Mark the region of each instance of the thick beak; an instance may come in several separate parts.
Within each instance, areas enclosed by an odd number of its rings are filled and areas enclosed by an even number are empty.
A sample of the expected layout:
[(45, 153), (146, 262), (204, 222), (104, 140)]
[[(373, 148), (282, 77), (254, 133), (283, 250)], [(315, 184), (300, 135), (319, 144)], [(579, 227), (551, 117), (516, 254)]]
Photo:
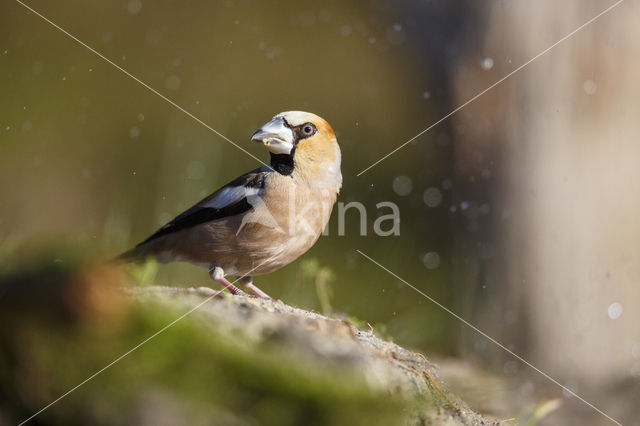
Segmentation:
[(282, 117), (274, 117), (272, 120), (263, 126), (252, 135), (251, 140), (261, 143), (271, 152), (275, 154), (290, 154), (293, 147), (294, 138), (292, 130), (286, 126)]

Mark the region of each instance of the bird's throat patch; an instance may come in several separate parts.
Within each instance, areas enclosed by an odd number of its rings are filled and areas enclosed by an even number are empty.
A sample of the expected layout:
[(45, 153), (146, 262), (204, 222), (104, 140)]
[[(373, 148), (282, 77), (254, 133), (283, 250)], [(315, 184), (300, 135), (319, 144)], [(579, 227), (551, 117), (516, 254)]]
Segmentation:
[(283, 175), (289, 175), (293, 173), (294, 167), (294, 160), (293, 158), (294, 150), (292, 150), (291, 154), (275, 154), (271, 153), (270, 158), (270, 163), (271, 167), (279, 173)]

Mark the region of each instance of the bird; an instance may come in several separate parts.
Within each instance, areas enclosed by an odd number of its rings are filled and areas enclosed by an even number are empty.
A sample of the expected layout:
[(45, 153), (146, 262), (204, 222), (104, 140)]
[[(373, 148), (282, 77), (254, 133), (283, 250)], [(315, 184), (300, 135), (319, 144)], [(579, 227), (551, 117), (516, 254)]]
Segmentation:
[(297, 259), (315, 244), (328, 222), (342, 184), (341, 163), (341, 151), (334, 131), (327, 121), (315, 114), (301, 111), (287, 111), (276, 115), (253, 134), (250, 139), (269, 150), (269, 161), (263, 166), (239, 176), (174, 218), (132, 249), (117, 258), (125, 262), (142, 261), (152, 256), (162, 263), (181, 261), (207, 268), (211, 278), (236, 296), (247, 294), (225, 278), (230, 275), (237, 277), (236, 281), (255, 297), (272, 299), (253, 283), (253, 277), (273, 272)]

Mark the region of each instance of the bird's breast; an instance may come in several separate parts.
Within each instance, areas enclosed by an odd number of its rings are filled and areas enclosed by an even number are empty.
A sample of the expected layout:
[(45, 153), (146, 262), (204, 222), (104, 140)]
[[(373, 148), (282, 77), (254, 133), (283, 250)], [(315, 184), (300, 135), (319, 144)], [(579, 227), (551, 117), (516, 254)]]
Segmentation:
[[(242, 229), (236, 236), (238, 245), (250, 255), (252, 265), (264, 263), (262, 267), (256, 269), (254, 275), (270, 272), (292, 262), (314, 245), (321, 234), (329, 219), (337, 195), (335, 191), (308, 191), (294, 185), (290, 185), (276, 194), (270, 193), (252, 203), (252, 210), (244, 216)], [(240, 270), (246, 269), (239, 265)]]

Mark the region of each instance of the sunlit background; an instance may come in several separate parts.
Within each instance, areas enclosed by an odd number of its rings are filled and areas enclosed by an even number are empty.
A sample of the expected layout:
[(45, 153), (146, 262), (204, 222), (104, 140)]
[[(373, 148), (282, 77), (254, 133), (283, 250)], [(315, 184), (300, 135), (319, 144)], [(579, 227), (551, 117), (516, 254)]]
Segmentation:
[[(465, 389), (473, 407), (507, 416), (518, 405), (510, 399), (563, 398), (563, 407), (545, 420), (548, 425), (577, 420), (608, 425), (606, 419), (356, 252), (360, 250), (623, 423), (637, 424), (640, 395), (640, 119), (639, 1), (627, 0), (362, 175), (357, 174), (612, 5), (613, 1), (462, 1), (338, 2), (175, 1), (53, 2), (33, 0), (27, 4), (255, 156), (267, 160), (266, 151), (249, 141), (252, 132), (278, 112), (295, 109), (316, 112), (332, 124), (342, 149), (344, 185), (339, 202), (359, 201), (366, 207), (367, 235), (360, 236), (358, 211), (347, 210), (346, 236), (337, 236), (337, 208), (326, 235), (300, 260), (255, 282), (265, 291), (297, 307), (341, 313), (375, 326), (399, 343), (443, 361), (443, 372), (465, 385), (460, 368), (484, 369), (503, 378), (508, 394)], [(61, 239), (79, 244), (105, 259), (126, 250), (204, 196), (260, 163), (17, 3), (5, 1), (0, 16), (0, 236), (4, 251), (33, 241)], [(207, 271), (188, 265), (161, 266), (154, 283), (173, 286), (210, 285)], [(397, 203), (401, 213), (401, 236), (376, 237), (372, 222), (390, 210), (375, 207), (382, 200)], [(319, 275), (329, 278), (327, 292), (317, 281)]]

